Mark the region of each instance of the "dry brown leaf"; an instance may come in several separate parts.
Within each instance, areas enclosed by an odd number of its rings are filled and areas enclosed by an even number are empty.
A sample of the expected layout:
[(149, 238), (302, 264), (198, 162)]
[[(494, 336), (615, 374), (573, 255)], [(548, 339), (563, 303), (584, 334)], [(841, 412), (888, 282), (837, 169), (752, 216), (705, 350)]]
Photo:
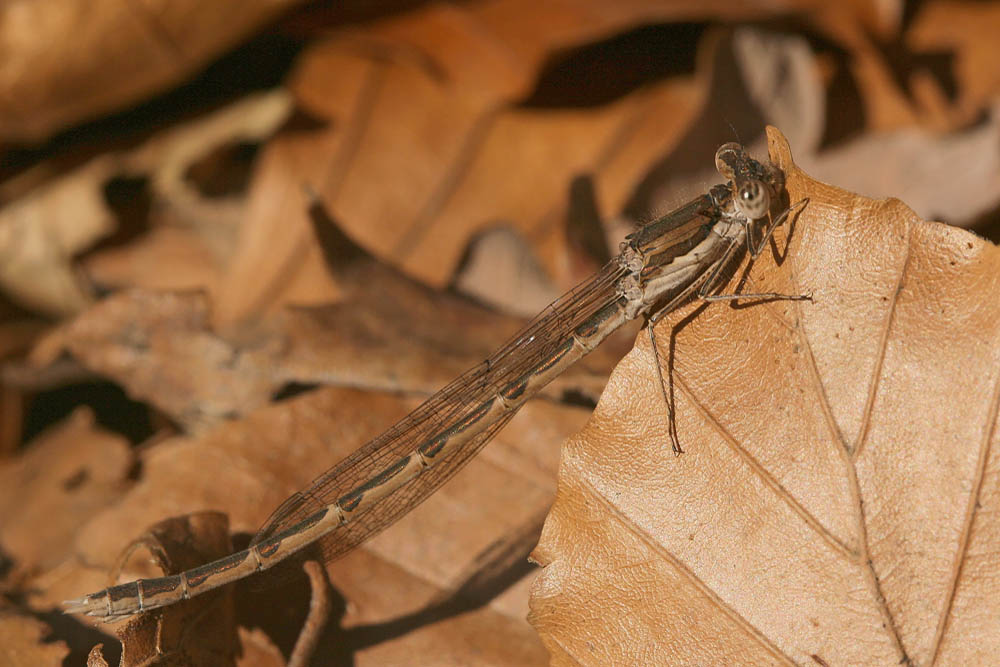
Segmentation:
[[(998, 51), (994, 36), (1000, 15), (991, 3), (937, 0), (923, 3), (904, 13), (902, 2), (870, 3), (883, 17), (873, 23), (863, 12), (846, 9), (844, 3), (829, 3), (803, 14), (803, 18), (824, 39), (811, 41), (825, 53), (822, 68), (828, 75), (828, 90), (837, 107), (832, 110), (828, 129), (833, 128), (835, 137), (846, 130), (849, 137), (865, 129), (888, 131), (917, 125), (933, 132), (959, 131), (975, 123), (991, 105), (998, 89), (995, 62)], [(843, 122), (842, 114), (855, 115), (855, 127)]]
[(79, 311), (90, 302), (91, 296), (86, 285), (81, 285), (71, 266), (71, 257), (111, 231), (115, 222), (103, 199), (100, 186), (111, 175), (113, 160), (103, 156), (53, 181), (0, 209), (0, 282), (5, 292), (25, 306), (47, 313), (63, 316)]
[(992, 109), (988, 119), (968, 131), (940, 136), (919, 128), (906, 128), (892, 132), (870, 133), (837, 148), (819, 151), (819, 145), (796, 144), (799, 164), (816, 177), (867, 196), (877, 197), (894, 195), (905, 201), (919, 215), (926, 218), (943, 219), (954, 225), (966, 226), (1000, 205), (1000, 153), (995, 149), (1000, 141), (1000, 105)]
[[(357, 147), (352, 132), (363, 131), (341, 121), (330, 130), (291, 134), (272, 142), (264, 152), (252, 189), (249, 211), (236, 256), (219, 296), (218, 324), (225, 325), (276, 302), (317, 303), (329, 298), (330, 288), (312, 278), (320, 256), (311, 252), (311, 234), (305, 214), (309, 204), (301, 188), (307, 183), (318, 191), (353, 238), (377, 254), (431, 285), (444, 286), (449, 281), (471, 237), (497, 224), (509, 225), (528, 237), (549, 273), (562, 283), (576, 281), (563, 246), (559, 218), (567, 198), (569, 180), (579, 172), (599, 171), (624, 153), (632, 165), (613, 182), (623, 189), (602, 194), (611, 206), (625, 199), (630, 177), (665, 151), (675, 134), (661, 122), (666, 108), (679, 127), (692, 109), (689, 83), (669, 84), (606, 108), (580, 111), (482, 111), (459, 123), (431, 108), (414, 115), (435, 118), (457, 146), (448, 152), (438, 142), (426, 147), (411, 137), (395, 137), (404, 127), (397, 113), (401, 103), (393, 97), (415, 94), (393, 89), (394, 78), (387, 76), (385, 106), (395, 114), (379, 122), (374, 118), (353, 118), (348, 112), (366, 92), (360, 80), (353, 91), (337, 94), (345, 108), (339, 116), (365, 126), (364, 141)], [(315, 76), (347, 83), (360, 78), (341, 71), (350, 67), (364, 74), (375, 66), (370, 58), (343, 52), (344, 46), (335, 44), (313, 54)], [(395, 72), (404, 81), (421, 75), (404, 64), (378, 64)], [(655, 115), (659, 120), (659, 134), (625, 138), (629, 131), (649, 128)], [(436, 105), (449, 108), (454, 92), (438, 91)], [(311, 269), (310, 281), (299, 275)], [(641, 146), (645, 156), (634, 155)]]
[[(839, 90), (831, 84), (831, 94), (843, 96), (838, 102), (863, 105), (863, 126), (853, 128), (854, 132), (867, 128), (879, 131), (896, 130), (917, 125), (929, 131), (960, 131), (976, 123), (991, 106), (1000, 86), (995, 65), (1000, 50), (994, 37), (1000, 22), (1000, 12), (993, 3), (934, 0), (915, 5), (904, 14), (903, 3), (894, 2), (870, 4), (890, 8), (880, 26), (872, 25), (860, 11), (845, 11), (842, 3), (830, 3), (807, 17), (817, 31), (831, 40), (826, 53), (851, 80), (840, 79)], [(834, 115), (831, 119), (835, 126), (840, 120)], [(843, 109), (832, 109), (835, 115)]]
[(1000, 88), (1000, 77), (996, 64), (1000, 51), (996, 36), (1000, 30), (1000, 8), (994, 3), (939, 1), (926, 3), (915, 16), (912, 25), (905, 35), (907, 46), (918, 52), (945, 54), (951, 59), (951, 73), (955, 80), (955, 98), (948, 103), (958, 123), (971, 123), (982, 114), (982, 110), (992, 105)]
[(133, 464), (133, 456), (125, 439), (96, 426), (93, 414), (87, 408), (80, 408), (60, 424), (49, 429), (30, 443), (20, 457), (0, 466), (0, 546), (22, 575), (52, 567), (64, 558), (80, 527), (86, 520), (118, 498), (128, 486), (128, 476)]
[(72, 355), (82, 366), (122, 384), (134, 398), (148, 401), (185, 426), (196, 430), (224, 418), (244, 413), (266, 402), (282, 381), (267, 374), (267, 369), (241, 363), (241, 351), (210, 331), (207, 326), (208, 303), (201, 293), (162, 293), (130, 290), (105, 299), (77, 318), (50, 332), (40, 340), (32, 354), (32, 366), (40, 370), (58, 364), (65, 353)]
[[(207, 289), (209, 297), (128, 292), (98, 305), (48, 339), (35, 356), (48, 363), (64, 350), (199, 433), (149, 448), (136, 493), (89, 524), (75, 558), (31, 581), (38, 611), (104, 585), (106, 569), (120, 547), (162, 517), (214, 506), (232, 513), (239, 543), (285, 495), (406, 410), (376, 393), (321, 391), (220, 427), (219, 418), (246, 417), (287, 385), (326, 383), (422, 394), (438, 388), (503, 341), (518, 323), (381, 275), (330, 281), (305, 219), (303, 184), (319, 190), (354, 236), (385, 258), (439, 286), (451, 282), (460, 258), (482, 231), (513, 229), (527, 241), (514, 255), (538, 263), (553, 281), (536, 281), (534, 297), (543, 301), (590, 269), (592, 258), (567, 245), (563, 227), (570, 180), (582, 171), (593, 176), (599, 210), (641, 215), (680, 200), (673, 187), (685, 179), (699, 193), (714, 176), (694, 171), (726, 136), (780, 117), (798, 125), (794, 145), (819, 145), (826, 115), (835, 120), (841, 108), (824, 109), (816, 40), (739, 30), (730, 41), (722, 32), (706, 31), (694, 76), (667, 79), (600, 108), (517, 108), (553, 56), (645, 21), (771, 11), (724, 1), (700, 4), (567, 2), (553, 5), (502, 0), (468, 5), (428, 4), (313, 45), (292, 82), (301, 108), (319, 123), (299, 116), (262, 154), (239, 247), (232, 245), (243, 202), (199, 200), (182, 175), (209, 141), (175, 141), (162, 132), (141, 151), (114, 155), (110, 172), (152, 173), (153, 190), (166, 211), (150, 234), (82, 259), (86, 274), (101, 285)], [(680, 597), (693, 576), (701, 585), (686, 608), (673, 597), (649, 598), (641, 585), (656, 579), (632, 564), (641, 586), (630, 588), (609, 577), (607, 587), (632, 593), (644, 611), (622, 619), (597, 613), (603, 604), (626, 605), (588, 587), (558, 632), (585, 634), (591, 645), (549, 639), (554, 651), (630, 649), (643, 622), (681, 637), (712, 624), (710, 640), (683, 645), (719, 651), (711, 657), (739, 661), (761, 646), (780, 658), (788, 635), (809, 642), (846, 615), (843, 606), (811, 616), (839, 562), (807, 582), (780, 554), (744, 547), (754, 537), (786, 546), (766, 528), (775, 522), (830, 537), (824, 544), (864, 571), (862, 551), (849, 541), (853, 497), (826, 467), (854, 465), (860, 497), (882, 512), (867, 524), (874, 577), (883, 585), (889, 618), (908, 652), (928, 623), (911, 609), (935, 595), (892, 588), (900, 574), (919, 567), (894, 561), (899, 528), (877, 523), (930, 510), (927, 506), (880, 509), (885, 497), (862, 486), (866, 450), (816, 462), (816, 442), (882, 437), (869, 418), (882, 403), (858, 404), (876, 370), (854, 371), (877, 315), (856, 316), (860, 302), (876, 293), (892, 296), (878, 267), (847, 298), (857, 320), (834, 332), (829, 301), (798, 307), (774, 304), (734, 312), (716, 305), (678, 331), (676, 346), (682, 433), (694, 433), (687, 457), (623, 458), (631, 440), (604, 459), (639, 476), (656, 491), (635, 501), (643, 486), (618, 473), (615, 499), (646, 517), (665, 510), (663, 523), (679, 525), (668, 556), (683, 570), (670, 592)], [(532, 449), (535, 423), (519, 432), (516, 420), (483, 456), (503, 473), (457, 479), (419, 514), (330, 569), (350, 611), (326, 635), (319, 651), (351, 653), (362, 664), (409, 664), (417, 654), (436, 662), (539, 663), (545, 653), (522, 618), (528, 578), (507, 590), (482, 579), (483, 559), (504, 572), (520, 572), (508, 553), (492, 553), (483, 534), (465, 535), (464, 520), (500, 539), (531, 523), (550, 466), (488, 458), (509, 437)], [(909, 43), (918, 52), (954, 47), (962, 56), (969, 90), (951, 102), (919, 72), (903, 83), (882, 46), (898, 46), (899, 3), (854, 3), (815, 18), (844, 51), (872, 126), (893, 127), (916, 122), (938, 128), (977, 117), (992, 86), (988, 45), (932, 28), (943, 3), (927, 3)], [(929, 192), (911, 156), (948, 149), (955, 196), (935, 195), (929, 203), (989, 207), (995, 122), (956, 137), (894, 144), (883, 135), (846, 148), (878, 152), (879, 177)], [(264, 608), (269, 618), (240, 626), (268, 628), (241, 635), (246, 663), (254, 650), (272, 661), (288, 654), (306, 603), (301, 594), (253, 596), (239, 588), (238, 610)], [(29, 229), (47, 254), (18, 289), (42, 291), (48, 312), (79, 311), (89, 298), (65, 299), (45, 284), (73, 276), (71, 260), (92, 238), (59, 249), (60, 237), (38, 223)], [(830, 249), (845, 237), (817, 241), (806, 210), (783, 269), (800, 282), (809, 277), (809, 248), (843, 272), (854, 266)], [(601, 528), (614, 548), (583, 553), (580, 560), (637, 563), (603, 511), (590, 505), (585, 536)], [(705, 472), (743, 490), (741, 525), (723, 534), (728, 504), (706, 493)], [(749, 378), (771, 377), (777, 366), (795, 381), (770, 383), (766, 395), (788, 409), (766, 420), (758, 416), (760, 386), (724, 393)], [(706, 444), (722, 437), (750, 470), (705, 465)], [(638, 427), (657, 429), (662, 399), (636, 391), (645, 413), (614, 412)], [(550, 388), (549, 397), (603, 385), (601, 377), (577, 369)], [(656, 379), (642, 343), (617, 390)], [(808, 387), (824, 399), (827, 430), (793, 431), (800, 412), (816, 418)], [(75, 204), (34, 218), (99, 220), (106, 210)], [(815, 662), (852, 647), (853, 636), (788, 656)], [(768, 271), (762, 259), (754, 283), (788, 291), (809, 289)], [(787, 572), (790, 584), (760, 594), (745, 579)], [(786, 504), (766, 515), (762, 479)], [(730, 317), (728, 332), (754, 332), (758, 341), (710, 333)], [(275, 303), (330, 303), (305, 310), (269, 310)], [(521, 418), (560, 420), (535, 403)], [(940, 615), (941, 646), (947, 648), (953, 621)], [(840, 333), (839, 344), (794, 348)], [(667, 620), (643, 616), (650, 605), (672, 613)], [(870, 243), (850, 238), (874, 267)], [(851, 154), (852, 175), (874, 180)], [(309, 446), (286, 449), (305, 429)], [(720, 622), (705, 621), (721, 608), (731, 613)], [(590, 544), (575, 533), (566, 537), (581, 549)], [(725, 644), (743, 630), (749, 644)], [(239, 124), (237, 109), (217, 125)], [(687, 514), (698, 525), (681, 536)], [(245, 316), (262, 311), (269, 315), (252, 324)], [(735, 576), (717, 562), (742, 566)], [(590, 636), (587, 615), (601, 625)], [(25, 550), (37, 559), (44, 543)], [(784, 617), (773, 609), (791, 599)], [(926, 179), (946, 188), (935, 172)], [(603, 434), (620, 438), (620, 425)]]
[[(386, 664), (407, 655), (426, 655), (430, 664), (470, 661), (498, 664), (543, 664), (544, 650), (525, 621), (527, 584), (510, 585), (528, 572), (524, 558), (534, 539), (528, 539), (550, 502), (559, 441), (583, 423), (588, 411), (536, 402), (526, 406), (486, 450), (435, 495), (392, 528), (328, 569), (338, 592), (348, 603), (346, 617), (330, 624), (319, 650), (354, 654), (361, 664)], [(321, 389), (258, 411), (242, 421), (225, 424), (200, 438), (163, 441), (143, 455), (141, 480), (117, 506), (96, 516), (82, 528), (75, 557), (43, 583), (44, 595), (32, 602), (39, 607), (105, 585), (102, 580), (123, 546), (161, 518), (210, 509), (226, 511), (237, 534), (252, 534), (280, 501), (413, 407), (415, 402), (365, 391)], [(240, 624), (262, 627), (276, 644), (286, 648), (296, 635), (308, 600), (297, 587), (284, 586), (253, 595), (246, 586), (237, 586)], [(479, 575), (484, 564), (497, 563), (500, 571)], [(495, 543), (507, 545), (516, 537), (516, 545), (498, 555)], [(127, 575), (150, 575), (132, 570)]]
[(213, 57), (236, 44), (269, 19), (297, 3), (293, 0), (266, 0), (247, 2), (178, 2), (149, 4), (118, 0), (82, 3), (70, 0), (39, 3), (25, 2), (5, 3), (0, 10), (0, 140), (6, 142), (36, 142), (61, 129), (136, 102), (190, 76)]
[(124, 246), (101, 249), (80, 261), (86, 273), (94, 282), (107, 287), (136, 287), (152, 290), (192, 290), (208, 288), (217, 284), (223, 272), (224, 258), (212, 248), (200, 231), (167, 225), (156, 225), (145, 234)]
[(62, 664), (70, 651), (63, 641), (53, 641), (47, 636), (51, 634), (51, 628), (35, 618), (19, 614), (8, 609), (0, 608), (0, 663), (7, 667), (37, 667), (41, 665), (51, 665)]
[(612, 35), (641, 21), (765, 15), (770, 9), (729, 2), (707, 3), (695, 8), (677, 2), (641, 3), (570, 2), (544, 6), (523, 0), (509, 0), (484, 4), (458, 5), (431, 4), (315, 45), (304, 55), (291, 84), (303, 109), (329, 125), (307, 132), (299, 129), (272, 142), (261, 158), (240, 246), (218, 300), (217, 324), (228, 324), (278, 303), (313, 303), (327, 298), (331, 290), (314, 280), (319, 256), (311, 251), (303, 184), (315, 188), (354, 239), (382, 258), (435, 287), (447, 284), (472, 237), (501, 223), (527, 236), (544, 269), (564, 289), (591, 271), (565, 248), (563, 220), (570, 180), (579, 173), (594, 174), (603, 211), (618, 211), (643, 173), (675, 145), (684, 127), (699, 113), (709, 72), (673, 77), (608, 104), (587, 108), (541, 108), (515, 104), (528, 96), (546, 58), (572, 46)]
[(771, 130), (772, 157), (787, 173), (790, 200), (808, 198), (780, 269), (768, 252), (752, 272), (754, 288), (815, 295), (815, 303), (775, 303), (738, 308), (696, 305), (677, 313), (656, 329), (662, 354), (674, 346), (678, 429), (688, 453), (676, 458), (670, 453), (666, 414), (649, 347), (641, 342), (616, 371), (589, 425), (564, 448), (558, 495), (535, 556), (547, 566), (533, 591), (532, 619), (558, 664), (808, 664), (821, 660), (828, 664), (987, 664), (1000, 649), (996, 581), (1000, 566), (996, 517), (1000, 497), (996, 442), (1000, 333), (998, 248), (956, 228), (921, 221), (898, 200), (872, 201), (814, 181), (794, 166), (782, 135)]
[[(242, 416), (263, 405), (287, 385), (323, 384), (430, 394), (498, 348), (524, 324), (521, 319), (498, 314), (451, 294), (433, 291), (367, 259), (351, 269), (354, 274), (345, 281), (342, 302), (322, 307), (282, 310), (257, 323), (245, 323), (222, 335), (211, 331), (208, 298), (198, 293), (160, 293), (132, 290), (113, 295), (39, 341), (31, 357), (38, 370), (57, 363), (67, 352), (87, 369), (120, 383), (134, 397), (145, 400), (192, 430), (200, 432), (217, 421)], [(624, 335), (579, 366), (547, 388), (547, 395), (559, 398), (568, 392), (597, 399), (610, 369), (630, 343)]]
[[(832, 68), (837, 77), (848, 80), (850, 89), (834, 91), (845, 98), (836, 101), (852, 106), (859, 105), (861, 109), (848, 109), (863, 116), (859, 121), (864, 125), (847, 128), (852, 134), (865, 129), (883, 131), (912, 126), (922, 121), (926, 124), (935, 121), (939, 127), (944, 124), (941, 109), (928, 110), (917, 105), (898, 84), (891, 65), (880, 50), (881, 43), (874, 41), (864, 25), (859, 25), (853, 15), (839, 10), (836, 4), (829, 4), (826, 11), (812, 18), (818, 30), (834, 43)], [(831, 115), (842, 113), (841, 109), (833, 109)]]

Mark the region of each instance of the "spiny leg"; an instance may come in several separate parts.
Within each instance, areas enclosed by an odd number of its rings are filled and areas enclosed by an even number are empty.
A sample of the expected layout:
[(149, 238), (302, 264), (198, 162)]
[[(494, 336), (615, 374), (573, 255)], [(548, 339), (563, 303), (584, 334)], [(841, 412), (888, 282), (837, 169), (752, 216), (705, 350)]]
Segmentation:
[(757, 247), (754, 247), (753, 237), (751, 233), (752, 225), (752, 221), (744, 221), (744, 226), (746, 230), (748, 248), (752, 259), (756, 260), (763, 251), (767, 243), (772, 236), (776, 228), (786, 221), (792, 214), (805, 207), (808, 202), (808, 198), (804, 198), (785, 209), (777, 218), (773, 219), (767, 227)]
[[(676, 427), (676, 407), (674, 399), (673, 368), (672, 346), (667, 366), (668, 372), (668, 378), (664, 380), (663, 369), (654, 330), (657, 322), (667, 313), (672, 311), (675, 303), (671, 302), (665, 305), (648, 317), (647, 328), (653, 354), (658, 380), (662, 395), (668, 411), (668, 430), (672, 448), (676, 456), (683, 453)], [(698, 296), (717, 279), (723, 266), (727, 265), (738, 248), (738, 244), (732, 242), (717, 262), (718, 266), (712, 272), (698, 291)]]
[[(753, 299), (765, 301), (776, 300), (801, 301), (812, 300), (812, 294), (798, 295), (792, 295), (770, 292), (760, 293), (727, 294), (713, 295), (709, 293), (729, 259), (728, 254), (724, 261), (720, 261), (712, 275), (702, 286), (698, 293), (699, 298), (707, 302), (720, 301), (729, 301), (741, 299)], [(792, 212), (802, 208), (808, 203), (808, 198), (803, 198), (788, 208), (769, 224), (758, 245), (754, 247), (752, 232), (752, 222), (744, 222), (747, 245), (752, 261), (757, 259), (763, 251), (774, 232), (776, 228), (788, 218)]]
[(646, 324), (653, 354), (655, 366), (662, 396), (667, 407), (668, 415), (668, 431), (674, 455), (680, 455), (684, 451), (680, 444), (676, 428), (675, 403), (673, 399), (673, 387), (672, 358), (668, 363), (669, 391), (662, 372), (662, 366), (655, 336), (653, 322), (651, 321)]
[[(674, 398), (673, 370), (672, 358), (668, 359), (668, 379), (664, 379), (661, 361), (654, 330), (654, 324), (673, 308), (665, 307), (650, 315), (647, 326), (661, 392), (668, 411), (668, 429), (673, 451), (677, 455), (683, 453), (676, 427), (676, 404)], [(812, 300), (812, 295), (789, 295), (771, 292), (761, 293), (710, 295), (711, 291), (739, 246), (734, 243), (726, 251), (715, 267), (711, 274), (700, 287), (697, 293), (698, 298), (707, 302), (743, 299), (774, 300), (788, 300), (793, 301)], [(752, 222), (745, 222), (747, 247), (753, 261), (760, 256), (777, 227), (781, 224), (795, 211), (804, 207), (808, 201), (805, 197), (788, 208), (769, 224), (758, 245), (755, 246), (751, 232)]]

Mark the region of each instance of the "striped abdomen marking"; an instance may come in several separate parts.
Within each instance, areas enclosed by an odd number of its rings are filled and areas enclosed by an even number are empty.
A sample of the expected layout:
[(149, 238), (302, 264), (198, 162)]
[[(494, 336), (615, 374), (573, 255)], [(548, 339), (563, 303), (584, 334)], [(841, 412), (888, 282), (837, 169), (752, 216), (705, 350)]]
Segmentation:
[[(216, 577), (224, 577), (234, 569), (244, 566), (246, 575), (256, 571), (256, 565), (252, 560), (248, 560), (250, 550), (245, 550), (184, 572), (184, 578), (189, 589), (199, 588)], [(209, 588), (214, 587), (209, 584)]]
[(164, 577), (137, 581), (137, 592), (141, 608), (156, 608), (174, 601), (178, 598), (184, 586), (180, 575)]
[[(493, 422), (492, 415), (498, 402), (496, 399), (490, 399), (471, 411), (452, 426), (435, 435), (417, 448), (417, 453), (426, 460), (431, 461), (452, 441), (463, 436), (472, 428), (482, 423), (483, 425)], [(500, 413), (507, 411), (501, 406)]]
[[(149, 604), (144, 598), (141, 581), (137, 581), (112, 587), (106, 590), (105, 604), (109, 615), (114, 615), (137, 605), (140, 609), (149, 608)], [(181, 585), (180, 576), (169, 577), (174, 584), (174, 588)]]
[(623, 297), (602, 308), (575, 328), (573, 334), (580, 344), (589, 352), (602, 342), (607, 336), (618, 328), (627, 320), (626, 313), (627, 302)]
[(318, 510), (299, 523), (250, 547), (251, 559), (247, 562), (253, 564), (258, 571), (269, 568), (289, 555), (297, 552), (342, 525), (346, 520), (340, 508), (335, 504)]
[(570, 356), (576, 344), (576, 339), (572, 337), (568, 338), (546, 358), (540, 361), (533, 372), (529, 385), (536, 385), (539, 389), (545, 384), (582, 356), (582, 353)]
[(412, 454), (400, 459), (361, 485), (353, 489), (338, 499), (337, 504), (345, 513), (355, 512), (365, 498), (366, 494), (372, 493), (387, 485), (397, 488), (392, 482), (406, 470), (412, 460)]
[(516, 409), (564, 369), (597, 346), (613, 331), (626, 321), (625, 298), (619, 298), (600, 309), (575, 327), (570, 337), (547, 358), (540, 360), (539, 364), (504, 387), (497, 393), (508, 409)]

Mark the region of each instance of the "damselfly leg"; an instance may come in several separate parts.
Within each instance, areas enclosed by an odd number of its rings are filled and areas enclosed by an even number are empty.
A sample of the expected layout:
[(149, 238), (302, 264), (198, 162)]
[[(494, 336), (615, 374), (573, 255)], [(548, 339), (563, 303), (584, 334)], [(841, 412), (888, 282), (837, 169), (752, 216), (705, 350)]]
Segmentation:
[[(676, 427), (676, 403), (674, 396), (672, 345), (667, 362), (667, 379), (664, 378), (662, 362), (657, 343), (654, 325), (666, 314), (674, 310), (676, 304), (666, 304), (648, 317), (647, 328), (661, 392), (668, 412), (668, 430), (673, 452), (677, 455), (683, 453)], [(796, 301), (812, 300), (812, 294), (794, 295), (773, 292), (725, 294), (715, 295), (711, 293), (723, 272), (742, 245), (740, 237), (732, 237), (728, 248), (716, 264), (713, 271), (698, 287), (696, 297), (706, 302), (744, 300), (751, 300), (764, 302), (777, 300)], [(808, 203), (808, 199), (802, 199), (786, 209), (776, 217), (770, 220), (758, 244), (754, 244), (752, 232), (755, 220), (745, 214), (740, 221), (742, 228), (742, 241), (746, 244), (751, 263), (760, 256), (777, 227), (787, 220), (793, 213), (797, 213)], [(766, 193), (762, 198), (767, 199)]]

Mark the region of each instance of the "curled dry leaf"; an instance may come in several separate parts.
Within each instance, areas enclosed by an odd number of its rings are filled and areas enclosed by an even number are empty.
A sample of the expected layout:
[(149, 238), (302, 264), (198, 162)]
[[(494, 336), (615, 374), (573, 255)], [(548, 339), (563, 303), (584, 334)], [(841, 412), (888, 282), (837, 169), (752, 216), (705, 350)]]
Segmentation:
[(72, 256), (112, 231), (115, 221), (102, 196), (101, 186), (111, 175), (114, 160), (102, 156), (41, 187), (0, 209), (0, 283), (6, 292), (23, 305), (47, 313), (63, 316), (82, 310), (91, 300), (91, 295), (86, 285), (80, 284), (71, 264)]
[[(241, 213), (241, 203), (224, 198), (220, 202), (201, 196), (183, 176), (192, 164), (218, 147), (237, 141), (257, 141), (271, 134), (290, 112), (290, 99), (282, 90), (258, 94), (159, 133), (129, 151), (105, 153), (35, 188), (30, 182), (41, 175), (30, 172), (4, 187), (12, 200), (0, 209), (0, 287), (20, 304), (51, 315), (66, 316), (81, 311), (92, 302), (93, 282), (104, 286), (137, 285), (164, 288), (215, 287)], [(158, 217), (152, 233), (122, 248), (114, 246), (98, 251), (81, 262), (85, 271), (81, 273), (77, 257), (116, 230), (117, 218), (108, 203), (105, 188), (117, 178), (147, 178), (158, 208)], [(162, 219), (171, 217), (182, 224), (164, 225)]]
[(36, 142), (65, 127), (133, 103), (183, 80), (224, 50), (231, 47), (276, 14), (296, 4), (296, 0), (264, 0), (204, 3), (192, 0), (150, 5), (119, 0), (106, 0), (96, 3), (81, 3), (68, 0), (39, 3), (6, 3), (0, 7), (0, 124), (0, 140), (7, 142)]
[(547, 566), (534, 587), (531, 618), (558, 664), (799, 664), (823, 661), (827, 664), (987, 664), (1000, 650), (998, 593), (1000, 484), (996, 426), (1000, 381), (999, 253), (996, 247), (962, 230), (920, 220), (899, 200), (872, 201), (812, 180), (793, 164), (783, 136), (770, 129), (772, 159), (787, 172), (790, 201), (809, 200), (778, 247), (787, 254), (766, 253), (751, 272), (753, 290), (813, 294), (814, 302), (742, 306), (694, 305), (661, 323), (656, 332), (662, 355), (673, 351), (678, 430), (687, 454), (671, 455), (666, 412), (648, 344), (640, 343), (616, 370), (590, 423), (564, 450), (557, 497), (534, 557)]
[[(117, 634), (122, 644), (121, 667), (135, 667), (157, 665), (233, 665), (238, 651), (235, 608), (231, 588), (220, 590), (182, 602), (157, 613), (137, 616), (118, 628)], [(153, 575), (174, 574), (228, 554), (232, 551), (226, 515), (216, 512), (201, 512), (156, 523), (121, 553), (116, 571), (132, 554), (148, 551), (159, 566)]]

